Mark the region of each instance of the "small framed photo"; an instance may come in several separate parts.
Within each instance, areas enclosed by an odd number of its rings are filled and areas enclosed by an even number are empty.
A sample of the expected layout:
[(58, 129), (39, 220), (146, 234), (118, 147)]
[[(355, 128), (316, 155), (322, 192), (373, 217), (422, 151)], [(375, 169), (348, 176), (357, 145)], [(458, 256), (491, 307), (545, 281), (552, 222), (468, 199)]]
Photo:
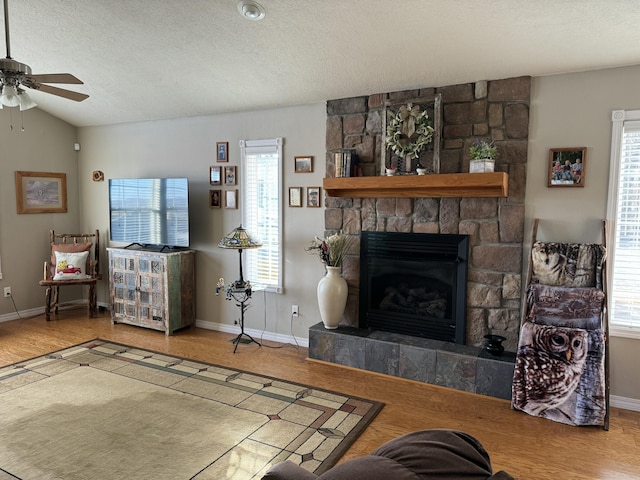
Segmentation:
[(23, 171), (15, 171), (17, 212), (19, 214), (54, 213), (62, 213), (67, 212), (67, 198), (66, 177), (66, 173), (33, 172)]
[(217, 162), (228, 162), (228, 142), (217, 142), (216, 144), (216, 148)]
[(295, 173), (309, 173), (313, 171), (313, 156), (295, 156), (294, 159), (294, 169)]
[(234, 190), (227, 190), (223, 193), (225, 193), (225, 208), (230, 209), (237, 209), (238, 207), (237, 201), (238, 199), (238, 190), (236, 189)]
[(307, 187), (307, 207), (320, 207), (320, 201), (321, 203), (320, 197), (321, 187)]
[(221, 208), (222, 200), (222, 191), (220, 190), (210, 190), (209, 193), (209, 204), (210, 208)]
[(236, 173), (237, 171), (235, 166), (227, 166), (229, 167), (224, 167), (224, 184), (227, 185), (236, 185), (237, 183), (237, 177)]
[(221, 185), (222, 180), (221, 173), (221, 167), (210, 166), (210, 184), (213, 185)]
[(289, 207), (302, 207), (302, 187), (289, 187)]
[(584, 187), (585, 183), (586, 147), (571, 147), (569, 148), (553, 148), (549, 150), (548, 181), (548, 187)]

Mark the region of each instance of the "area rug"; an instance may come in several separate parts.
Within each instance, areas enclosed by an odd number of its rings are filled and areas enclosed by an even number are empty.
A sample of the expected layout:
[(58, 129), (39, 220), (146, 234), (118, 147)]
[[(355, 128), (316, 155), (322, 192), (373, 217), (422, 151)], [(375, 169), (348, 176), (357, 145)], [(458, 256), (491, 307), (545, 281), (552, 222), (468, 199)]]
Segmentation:
[(182, 480), (259, 479), (272, 464), (289, 459), (318, 475), (333, 466), (382, 408), (381, 403), (292, 383), (268, 377), (100, 340), (93, 341), (0, 369), (0, 479), (41, 480), (135, 479)]

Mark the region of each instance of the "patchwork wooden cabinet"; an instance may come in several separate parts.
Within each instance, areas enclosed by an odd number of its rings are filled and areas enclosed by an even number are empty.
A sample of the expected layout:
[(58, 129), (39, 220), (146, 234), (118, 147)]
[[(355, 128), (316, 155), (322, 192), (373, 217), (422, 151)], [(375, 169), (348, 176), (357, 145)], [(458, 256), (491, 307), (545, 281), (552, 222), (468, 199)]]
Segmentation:
[(194, 263), (195, 253), (192, 249), (169, 252), (115, 248), (107, 248), (109, 260), (110, 301), (112, 324), (123, 323), (163, 331), (170, 336), (177, 330), (192, 325), (195, 321), (195, 272)]

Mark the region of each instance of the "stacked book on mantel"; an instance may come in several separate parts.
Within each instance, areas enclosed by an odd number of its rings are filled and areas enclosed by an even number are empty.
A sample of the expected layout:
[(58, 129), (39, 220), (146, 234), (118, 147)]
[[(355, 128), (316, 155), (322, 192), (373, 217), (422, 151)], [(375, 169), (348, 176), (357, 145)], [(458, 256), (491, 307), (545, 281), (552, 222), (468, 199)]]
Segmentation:
[(353, 149), (345, 149), (334, 153), (335, 169), (335, 177), (359, 177), (363, 176), (362, 168), (360, 167), (357, 152)]

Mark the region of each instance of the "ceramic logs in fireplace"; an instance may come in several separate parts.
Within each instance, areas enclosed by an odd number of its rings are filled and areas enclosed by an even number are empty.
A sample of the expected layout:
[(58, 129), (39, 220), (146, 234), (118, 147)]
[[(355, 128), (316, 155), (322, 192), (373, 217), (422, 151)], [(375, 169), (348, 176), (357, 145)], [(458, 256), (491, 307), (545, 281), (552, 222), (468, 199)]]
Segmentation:
[(359, 322), (360, 327), (464, 344), (466, 335), (466, 295), (469, 240), (467, 235), (387, 232), (361, 232)]

